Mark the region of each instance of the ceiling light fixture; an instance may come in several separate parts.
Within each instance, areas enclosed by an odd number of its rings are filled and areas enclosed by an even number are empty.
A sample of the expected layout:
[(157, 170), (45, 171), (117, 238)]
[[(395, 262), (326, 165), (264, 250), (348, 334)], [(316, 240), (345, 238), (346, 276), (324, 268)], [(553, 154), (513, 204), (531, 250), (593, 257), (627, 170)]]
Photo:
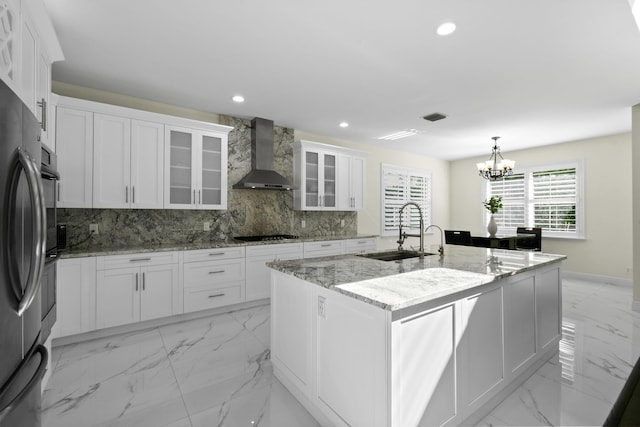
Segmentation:
[(379, 137), (376, 139), (387, 140), (395, 140), (411, 136), (416, 135), (419, 131), (415, 129), (406, 129), (408, 130), (399, 131), (394, 133)]
[(456, 26), (455, 23), (451, 22), (447, 22), (442, 24), (438, 27), (436, 31), (438, 35), (443, 36), (444, 36), (448, 35), (452, 33), (456, 30)]
[[(491, 181), (498, 180), (513, 174), (513, 170), (515, 166), (515, 161), (504, 159), (500, 152), (500, 148), (497, 144), (497, 140), (501, 137), (496, 136), (491, 138), (494, 140), (494, 144), (490, 158), (485, 162), (477, 163), (478, 172), (480, 176)], [(497, 160), (499, 156), (500, 160)]]
[(348, 122), (344, 122), (344, 121), (342, 122), (338, 125), (342, 128), (346, 128), (349, 127), (349, 123)]
[(234, 95), (232, 98), (233, 101), (237, 103), (241, 103), (245, 101), (245, 98), (243, 96), (239, 95)]

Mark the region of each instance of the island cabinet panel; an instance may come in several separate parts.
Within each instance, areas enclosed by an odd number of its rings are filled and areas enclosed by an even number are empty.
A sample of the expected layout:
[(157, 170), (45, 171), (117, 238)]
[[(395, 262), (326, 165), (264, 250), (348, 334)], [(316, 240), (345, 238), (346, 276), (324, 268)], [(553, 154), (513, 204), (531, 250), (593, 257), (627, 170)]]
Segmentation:
[(412, 426), (434, 426), (449, 423), (460, 418), (456, 403), (456, 398), (459, 388), (456, 349), (460, 332), (456, 326), (459, 311), (455, 302), (392, 323), (392, 402), (393, 427)]
[(286, 243), (282, 244), (248, 246), (246, 249), (246, 275), (245, 300), (248, 301), (270, 298), (270, 270), (264, 263), (273, 261), (298, 259), (302, 257), (302, 243)]
[(510, 283), (506, 288), (505, 327), (505, 355), (507, 372), (517, 375), (520, 371), (525, 370), (536, 355), (536, 313), (535, 300), (536, 286), (538, 278), (533, 271), (512, 277)]
[[(274, 365), (283, 375), (284, 379), (303, 392), (306, 397), (311, 396), (311, 361), (312, 347), (311, 284), (277, 272), (272, 272), (271, 335), (271, 359)], [(274, 286), (274, 280), (277, 280), (277, 286)]]
[(337, 425), (362, 426), (372, 427), (386, 425), (386, 378), (380, 374), (386, 372), (386, 331), (387, 318), (384, 311), (365, 303), (323, 288), (313, 287), (313, 315), (316, 319), (314, 350), (316, 386), (316, 393), (314, 397), (328, 413), (336, 414), (338, 418), (332, 421)]
[(474, 411), (485, 403), (501, 385), (504, 380), (503, 335), (503, 287), (499, 283), (488, 289), (460, 301), (462, 314), (460, 347), (463, 351), (463, 362), (464, 381), (461, 393), (464, 416)]
[(536, 303), (537, 335), (538, 351), (544, 351), (556, 344), (560, 337), (561, 333), (561, 281), (559, 268), (552, 268), (541, 272), (542, 280), (537, 284), (536, 291)]

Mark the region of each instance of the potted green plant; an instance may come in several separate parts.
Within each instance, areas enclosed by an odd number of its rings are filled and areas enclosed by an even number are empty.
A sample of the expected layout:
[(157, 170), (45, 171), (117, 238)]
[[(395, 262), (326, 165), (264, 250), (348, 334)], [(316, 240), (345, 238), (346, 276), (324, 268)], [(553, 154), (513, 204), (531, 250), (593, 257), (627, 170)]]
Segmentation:
[(491, 213), (490, 221), (487, 227), (490, 237), (495, 237), (497, 230), (497, 224), (495, 221), (494, 214), (498, 213), (499, 209), (503, 208), (502, 200), (502, 196), (492, 196), (489, 200), (483, 202), (484, 207)]

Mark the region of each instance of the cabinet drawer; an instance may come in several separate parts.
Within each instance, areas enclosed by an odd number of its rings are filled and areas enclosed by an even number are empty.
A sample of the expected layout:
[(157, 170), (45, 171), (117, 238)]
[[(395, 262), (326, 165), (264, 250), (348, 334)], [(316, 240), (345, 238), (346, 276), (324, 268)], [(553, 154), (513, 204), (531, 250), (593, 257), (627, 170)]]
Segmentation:
[(218, 286), (231, 281), (243, 280), (245, 276), (245, 258), (238, 258), (236, 259), (204, 262), (188, 263), (184, 263), (184, 287)]
[(375, 251), (377, 247), (376, 238), (364, 238), (362, 239), (355, 239), (347, 240), (346, 243), (345, 253), (349, 254), (353, 253), (357, 253)]
[(289, 243), (285, 244), (274, 244), (264, 245), (248, 246), (246, 249), (246, 257), (269, 257), (270, 259), (281, 258), (293, 259), (297, 257), (302, 257), (303, 250), (302, 249), (302, 243)]
[(245, 249), (242, 245), (235, 247), (213, 248), (204, 250), (184, 251), (184, 262), (187, 263), (194, 262), (218, 260), (222, 259), (241, 258), (245, 257)]
[(304, 258), (312, 257), (329, 256), (334, 255), (338, 255), (342, 254), (343, 250), (343, 240), (336, 240), (332, 241), (304, 242)]
[(184, 291), (184, 313), (223, 306), (227, 305), (242, 302), (242, 283), (229, 283), (230, 286), (222, 288), (207, 288), (209, 287), (186, 289)]
[(163, 252), (161, 253), (136, 253), (124, 255), (102, 256), (97, 256), (97, 270), (121, 268), (141, 266), (141, 267), (155, 265), (177, 264), (179, 259), (178, 252)]

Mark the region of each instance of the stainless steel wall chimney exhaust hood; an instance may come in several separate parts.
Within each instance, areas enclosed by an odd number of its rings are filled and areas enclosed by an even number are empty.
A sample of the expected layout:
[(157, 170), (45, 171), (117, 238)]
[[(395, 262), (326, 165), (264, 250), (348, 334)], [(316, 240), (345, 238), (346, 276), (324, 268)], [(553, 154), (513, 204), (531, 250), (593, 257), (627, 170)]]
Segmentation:
[(251, 171), (231, 188), (238, 189), (288, 190), (294, 189), (292, 185), (285, 177), (274, 171), (274, 142), (273, 121), (256, 117), (251, 121), (252, 125), (251, 136)]

